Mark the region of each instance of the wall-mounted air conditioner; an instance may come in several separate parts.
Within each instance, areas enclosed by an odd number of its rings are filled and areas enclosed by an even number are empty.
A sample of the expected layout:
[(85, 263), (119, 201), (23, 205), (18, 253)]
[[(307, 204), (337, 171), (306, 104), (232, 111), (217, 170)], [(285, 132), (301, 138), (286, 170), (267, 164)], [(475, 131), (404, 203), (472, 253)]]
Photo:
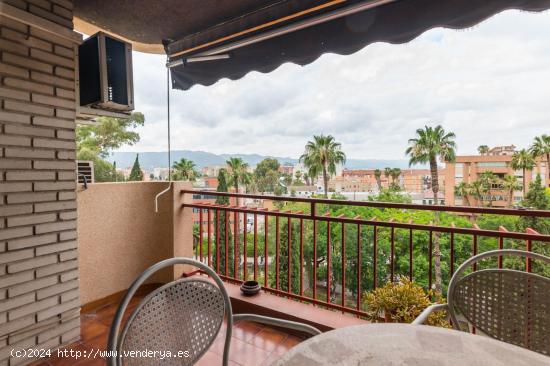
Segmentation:
[(85, 161), (77, 160), (77, 182), (81, 184), (86, 184), (95, 182), (94, 181), (94, 171), (93, 162), (91, 161)]
[(82, 120), (100, 116), (123, 117), (128, 115), (134, 108), (133, 78), (132, 67), (132, 45), (102, 32), (99, 32), (85, 40), (78, 48), (78, 67), (76, 88), (78, 95), (79, 116)]

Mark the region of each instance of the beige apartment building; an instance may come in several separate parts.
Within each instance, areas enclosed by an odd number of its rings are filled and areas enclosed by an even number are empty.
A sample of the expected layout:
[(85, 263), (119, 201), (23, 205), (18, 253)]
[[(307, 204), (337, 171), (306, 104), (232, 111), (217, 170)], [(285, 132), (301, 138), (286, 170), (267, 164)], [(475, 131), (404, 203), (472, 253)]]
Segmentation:
[[(339, 191), (357, 192), (378, 191), (378, 187), (375, 175), (375, 169), (358, 169), (352, 170), (344, 169), (341, 177), (336, 177), (329, 182), (329, 187)], [(430, 183), (431, 175), (429, 169), (403, 169), (398, 179), (399, 186), (405, 191), (409, 193), (421, 193), (430, 190)], [(445, 187), (445, 169), (439, 169), (439, 183), (440, 191), (443, 192)], [(380, 179), (382, 187), (387, 188), (391, 183), (391, 177), (385, 177), (383, 170)]]
[[(483, 172), (490, 171), (498, 177), (502, 178), (506, 175), (514, 175), (521, 184), (523, 181), (523, 174), (522, 170), (514, 170), (510, 165), (515, 148), (514, 144), (507, 146), (500, 146), (490, 149), (488, 153), (483, 155), (457, 156), (454, 163), (447, 163), (445, 178), (449, 188), (445, 192), (445, 200), (448, 205), (464, 205), (468, 204), (475, 206), (481, 204), (473, 197), (468, 197), (468, 202), (460, 197), (455, 197), (454, 191), (454, 187), (461, 182), (471, 183), (475, 181)], [(491, 190), (483, 198), (484, 203), (491, 202), (492, 207), (506, 207), (508, 204), (508, 193), (504, 191), (498, 183), (492, 185)], [(536, 159), (537, 166), (531, 171), (527, 171), (525, 179), (526, 187), (535, 178), (537, 174), (541, 175), (543, 185), (548, 186), (547, 165), (546, 159)], [(522, 191), (515, 191), (513, 198), (514, 204), (520, 202), (523, 196)]]

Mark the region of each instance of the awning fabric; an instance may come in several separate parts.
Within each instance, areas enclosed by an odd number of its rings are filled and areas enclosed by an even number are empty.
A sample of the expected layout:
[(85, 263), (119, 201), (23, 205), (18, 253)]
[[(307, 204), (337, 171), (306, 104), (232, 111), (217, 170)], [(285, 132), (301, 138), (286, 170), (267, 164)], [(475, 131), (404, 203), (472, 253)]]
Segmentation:
[[(550, 9), (550, 0), (154, 0), (126, 0), (122, 1), (102, 0), (74, 0), (75, 24), (84, 24), (89, 32), (103, 30), (132, 42), (135, 49), (150, 52), (166, 51), (172, 61), (183, 58), (184, 64), (172, 68), (173, 88), (186, 90), (196, 84), (210, 85), (223, 78), (238, 79), (252, 71), (269, 72), (287, 62), (303, 65), (309, 64), (325, 53), (351, 54), (374, 42), (405, 43), (434, 27), (442, 27), (458, 29), (472, 26), (495, 14), (507, 9), (516, 9), (536, 12)], [(229, 58), (197, 62), (184, 62), (215, 48), (252, 37), (325, 14), (341, 10), (360, 4), (372, 4), (373, 8), (229, 51)]]
[[(252, 71), (267, 73), (272, 71), (284, 63), (289, 62), (304, 66), (312, 62), (323, 54), (328, 53), (347, 55), (354, 53), (374, 42), (403, 43), (409, 42), (431, 28), (440, 27), (459, 29), (472, 26), (495, 14), (507, 9), (517, 9), (529, 11), (542, 11), (550, 8), (550, 0), (401, 0), (352, 15), (237, 49), (229, 52), (231, 58), (216, 60), (188, 63), (172, 68), (173, 88), (186, 90), (196, 84), (210, 85), (223, 78), (238, 79)], [(172, 54), (193, 46), (182, 42), (168, 46), (168, 53)]]

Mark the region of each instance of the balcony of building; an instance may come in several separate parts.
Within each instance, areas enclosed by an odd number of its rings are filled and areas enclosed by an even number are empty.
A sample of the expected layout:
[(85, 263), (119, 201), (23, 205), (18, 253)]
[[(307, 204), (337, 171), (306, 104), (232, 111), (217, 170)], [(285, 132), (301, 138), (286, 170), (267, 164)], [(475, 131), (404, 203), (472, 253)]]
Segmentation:
[[(502, 226), (495, 228), (481, 227), (457, 216), (457, 225), (444, 215), (468, 212), (478, 215), (490, 214), (538, 216), (548, 213), (493, 208), (449, 207), (357, 201), (327, 201), (318, 199), (240, 195), (192, 190), (189, 183), (174, 183), (171, 191), (159, 199), (159, 210), (155, 213), (155, 196), (169, 184), (167, 182), (91, 184), (78, 189), (81, 326), (80, 339), (47, 359), (40, 361), (38, 365), (103, 364), (101, 356), (90, 359), (65, 357), (73, 350), (74, 354), (106, 349), (108, 330), (117, 306), (125, 291), (141, 272), (158, 261), (175, 256), (192, 257), (212, 267), (225, 282), (235, 312), (250, 312), (302, 322), (327, 330), (369, 323), (368, 309), (364, 302), (365, 293), (404, 276), (428, 289), (433, 286), (435, 278), (433, 243), (436, 237), (441, 244), (444, 286), (461, 263), (472, 255), (499, 248), (519, 248), (535, 252), (550, 241), (550, 237), (529, 229), (524, 233)], [(303, 334), (251, 323), (238, 323), (233, 334), (230, 359), (234, 365), (268, 365), (307, 337)], [(133, 300), (126, 317), (146, 294), (162, 284), (183, 276), (204, 276), (199, 272), (186, 267), (168, 270), (153, 278), (141, 290), (138, 298)], [(222, 350), (222, 334), (198, 364), (203, 365), (219, 365)], [(261, 293), (251, 298), (241, 295), (239, 285), (245, 280), (258, 280), (262, 287)], [(395, 215), (399, 212), (406, 215), (398, 220), (354, 214), (374, 208)], [(233, 198), (230, 205), (222, 205), (199, 199), (204, 193)], [(441, 223), (424, 224), (418, 213), (431, 214), (440, 212)]]

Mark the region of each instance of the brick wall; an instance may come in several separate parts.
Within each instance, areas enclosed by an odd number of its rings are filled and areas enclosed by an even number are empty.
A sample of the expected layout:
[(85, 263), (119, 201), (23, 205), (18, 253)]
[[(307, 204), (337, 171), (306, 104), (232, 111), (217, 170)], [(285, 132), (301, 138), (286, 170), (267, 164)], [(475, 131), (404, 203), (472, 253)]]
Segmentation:
[[(23, 359), (9, 359), (11, 349), (24, 347), (41, 348), (56, 348), (79, 338), (79, 305), (76, 216), (75, 171), (75, 134), (74, 43), (62, 37), (5, 17), (0, 17), (0, 365), (13, 365), (29, 362)], [(7, 0), (8, 4), (72, 30), (72, 0)]]

